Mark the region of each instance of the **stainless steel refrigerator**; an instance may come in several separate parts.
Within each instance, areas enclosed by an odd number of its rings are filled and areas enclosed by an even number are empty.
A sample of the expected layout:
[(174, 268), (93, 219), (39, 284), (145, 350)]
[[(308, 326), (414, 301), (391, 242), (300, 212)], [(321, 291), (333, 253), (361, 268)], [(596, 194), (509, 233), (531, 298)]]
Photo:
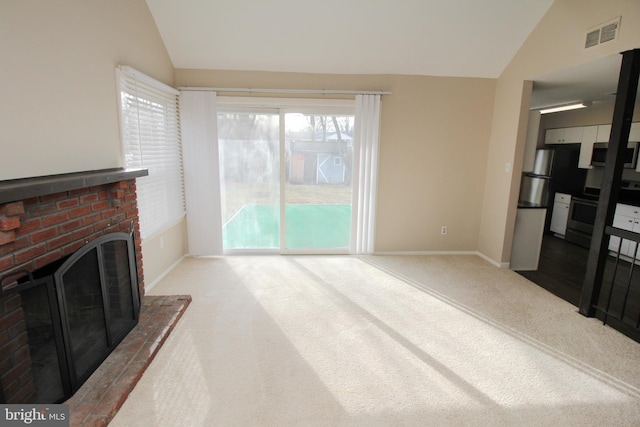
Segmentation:
[(518, 205), (520, 207), (547, 207), (549, 200), (549, 193), (552, 177), (552, 173), (555, 150), (551, 149), (537, 149), (532, 172), (524, 172), (522, 177)]

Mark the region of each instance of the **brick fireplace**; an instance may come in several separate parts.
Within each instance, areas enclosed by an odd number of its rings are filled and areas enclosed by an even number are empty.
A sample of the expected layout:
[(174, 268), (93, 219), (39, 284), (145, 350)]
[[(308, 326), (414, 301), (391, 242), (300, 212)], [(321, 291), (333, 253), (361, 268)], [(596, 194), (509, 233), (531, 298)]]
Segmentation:
[(133, 234), (138, 288), (140, 296), (144, 295), (143, 273), (136, 194), (136, 177), (148, 175), (146, 170), (114, 169), (16, 180), (0, 182), (0, 269), (1, 285), (5, 296), (0, 299), (0, 400), (9, 403), (34, 403), (34, 386), (31, 374), (31, 360), (20, 293), (11, 293), (7, 291), (19, 285), (19, 278), (70, 256), (93, 240), (109, 234), (122, 232)]

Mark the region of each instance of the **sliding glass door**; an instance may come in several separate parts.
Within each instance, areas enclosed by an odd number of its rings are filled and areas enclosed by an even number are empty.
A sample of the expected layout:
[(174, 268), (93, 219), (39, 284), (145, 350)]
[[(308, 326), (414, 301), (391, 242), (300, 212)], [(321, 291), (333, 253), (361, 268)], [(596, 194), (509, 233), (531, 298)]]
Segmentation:
[(353, 145), (353, 131), (354, 125), (353, 108), (270, 108), (232, 107), (220, 105), (218, 115), (218, 129), (223, 227), (223, 247), (226, 253), (263, 251), (286, 253), (347, 253), (351, 242)]
[(223, 249), (228, 250), (259, 249), (280, 249), (280, 146), (279, 113), (266, 111), (260, 112), (237, 112), (222, 112), (218, 114), (218, 133), (223, 234)]
[(353, 162), (353, 116), (289, 113), (285, 117), (285, 153), (287, 168), (284, 195), (286, 234), (284, 249), (296, 251), (301, 250), (307, 252), (311, 251), (335, 249), (348, 249), (351, 235), (352, 166)]

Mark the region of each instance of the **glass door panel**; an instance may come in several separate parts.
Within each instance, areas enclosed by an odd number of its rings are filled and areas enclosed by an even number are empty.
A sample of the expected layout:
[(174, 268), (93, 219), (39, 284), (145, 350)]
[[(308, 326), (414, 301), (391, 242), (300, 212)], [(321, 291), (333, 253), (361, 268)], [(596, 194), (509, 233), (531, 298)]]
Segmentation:
[(284, 143), (286, 166), (286, 178), (284, 183), (285, 227), (285, 241), (283, 249), (296, 250), (348, 249), (351, 235), (351, 214), (354, 117), (349, 115), (327, 115), (289, 113), (285, 115), (285, 139)]
[(223, 246), (224, 250), (261, 249), (280, 249), (280, 185), (279, 181), (280, 157), (279, 112), (218, 112), (218, 130), (223, 230)]

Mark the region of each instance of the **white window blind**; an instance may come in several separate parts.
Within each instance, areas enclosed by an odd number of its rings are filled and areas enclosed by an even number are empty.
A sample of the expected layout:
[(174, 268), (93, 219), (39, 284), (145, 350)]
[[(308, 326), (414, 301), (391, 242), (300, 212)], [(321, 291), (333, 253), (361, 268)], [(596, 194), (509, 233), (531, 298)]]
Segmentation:
[(142, 239), (148, 238), (176, 222), (185, 215), (185, 206), (183, 178), (178, 91), (129, 67), (121, 66), (117, 68), (120, 100), (121, 118), (121, 130), (125, 167), (142, 167), (148, 169), (150, 175), (137, 179), (137, 192), (141, 234)]

